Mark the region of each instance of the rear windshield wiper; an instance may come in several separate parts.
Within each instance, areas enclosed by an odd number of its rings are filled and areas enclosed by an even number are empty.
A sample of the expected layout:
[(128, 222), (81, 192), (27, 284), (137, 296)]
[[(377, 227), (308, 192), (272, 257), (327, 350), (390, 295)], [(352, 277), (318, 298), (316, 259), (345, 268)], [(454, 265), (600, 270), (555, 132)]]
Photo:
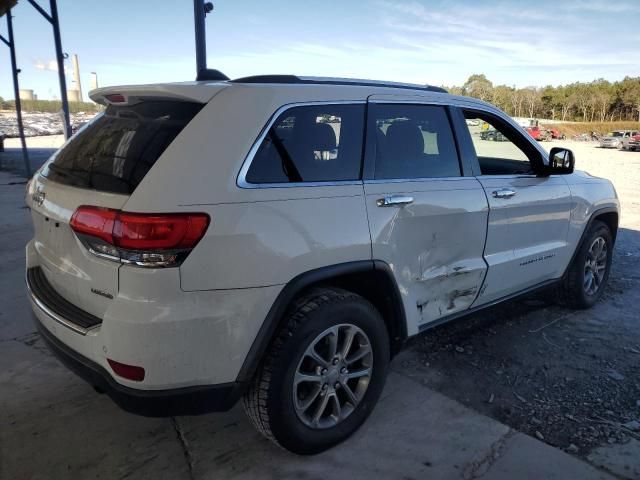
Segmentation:
[(272, 127), (269, 131), (269, 137), (273, 143), (278, 153), (281, 158), (283, 170), (290, 182), (302, 182), (302, 178), (290, 155), (275, 131)]

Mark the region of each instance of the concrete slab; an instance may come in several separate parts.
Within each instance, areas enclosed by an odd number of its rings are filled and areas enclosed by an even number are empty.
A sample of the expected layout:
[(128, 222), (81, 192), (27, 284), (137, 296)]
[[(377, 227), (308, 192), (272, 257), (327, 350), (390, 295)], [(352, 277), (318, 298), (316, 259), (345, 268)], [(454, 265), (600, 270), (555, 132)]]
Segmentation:
[(348, 473), (349, 479), (394, 478), (458, 478), (469, 460), (482, 457), (491, 446), (509, 431), (508, 427), (485, 417), (470, 412), (462, 406), (411, 381), (392, 372), (379, 404), (370, 418), (348, 442), (323, 454), (311, 457), (295, 456), (271, 444), (255, 432), (240, 407), (227, 414), (178, 419), (193, 457), (195, 478), (249, 478), (253, 479), (288, 478), (309, 478), (343, 477)]
[(106, 396), (98, 394), (59, 364), (46, 350), (36, 334), (24, 342), (6, 341), (0, 344), (0, 386), (0, 423), (0, 479), (124, 478), (189, 479), (188, 467), (184, 460), (184, 453), (171, 419), (151, 419), (130, 415), (117, 408)]
[(289, 478), (322, 479), (329, 477), (344, 477), (367, 480), (374, 478), (397, 479), (427, 478), (434, 479), (474, 479), (479, 477), (502, 479), (525, 478), (568, 478), (601, 479), (612, 478), (577, 459), (536, 440), (514, 432), (505, 425), (478, 414), (398, 373), (392, 373), (380, 403), (362, 429), (341, 446), (314, 457), (299, 457), (277, 448), (255, 433), (239, 407), (227, 414), (178, 419), (191, 454), (194, 478), (256, 479)]
[(28, 302), (24, 293), (24, 247), (32, 234), (29, 211), (24, 204), (24, 196), (26, 180), (6, 172), (0, 171), (0, 204), (2, 211), (0, 219), (0, 341), (26, 335), (34, 330), (28, 314)]
[(605, 469), (625, 479), (640, 479), (640, 441), (631, 438), (628, 443), (621, 445), (613, 445), (597, 448), (587, 457), (590, 463)]
[(498, 479), (523, 479), (527, 478), (534, 479), (557, 480), (577, 479), (584, 480), (609, 479), (615, 478), (607, 473), (600, 471), (586, 463), (546, 444), (524, 434), (517, 433), (506, 441), (503, 449), (500, 453), (499, 458), (494, 461), (484, 473), (481, 469), (476, 475), (465, 475), (465, 479), (485, 478)]

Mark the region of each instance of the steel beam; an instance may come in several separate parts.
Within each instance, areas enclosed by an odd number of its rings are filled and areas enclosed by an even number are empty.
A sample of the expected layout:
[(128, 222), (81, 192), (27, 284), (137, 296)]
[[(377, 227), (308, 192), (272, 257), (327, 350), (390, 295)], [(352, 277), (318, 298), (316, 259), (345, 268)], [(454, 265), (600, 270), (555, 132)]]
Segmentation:
[(21, 104), (19, 93), (19, 81), (18, 77), (19, 71), (17, 64), (15, 50), (15, 41), (13, 31), (12, 14), (10, 9), (7, 13), (8, 40), (4, 41), (9, 45), (14, 88), (15, 104), (18, 128), (21, 142), (25, 171), (27, 178), (31, 177), (31, 170), (24, 132), (22, 117)]
[(65, 139), (68, 139), (72, 133), (71, 129), (69, 107), (68, 103), (66, 81), (64, 67), (64, 54), (62, 50), (62, 46), (57, 7), (57, 0), (50, 0), (51, 22), (53, 29), (55, 46), (59, 80), (60, 85), (64, 127)]

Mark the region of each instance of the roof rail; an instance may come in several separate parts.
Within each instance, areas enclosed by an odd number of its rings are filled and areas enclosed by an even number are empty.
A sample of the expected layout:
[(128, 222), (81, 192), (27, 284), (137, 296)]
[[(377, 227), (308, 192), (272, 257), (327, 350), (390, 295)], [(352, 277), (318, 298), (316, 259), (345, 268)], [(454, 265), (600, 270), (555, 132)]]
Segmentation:
[(242, 83), (247, 84), (260, 83), (283, 84), (317, 84), (363, 86), (385, 87), (405, 89), (435, 92), (442, 93), (448, 93), (445, 89), (435, 86), (370, 80), (340, 78), (318, 77), (302, 77), (294, 75), (256, 75), (230, 80), (231, 83)]
[(197, 75), (196, 81), (225, 81), (230, 79), (227, 76), (218, 70), (214, 69), (206, 69), (206, 68), (199, 71)]

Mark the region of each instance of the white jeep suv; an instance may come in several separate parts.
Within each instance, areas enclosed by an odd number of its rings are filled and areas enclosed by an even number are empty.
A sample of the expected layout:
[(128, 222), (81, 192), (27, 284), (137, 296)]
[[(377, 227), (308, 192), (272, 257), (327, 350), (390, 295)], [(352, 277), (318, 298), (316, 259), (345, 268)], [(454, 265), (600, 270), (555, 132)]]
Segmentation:
[[(258, 430), (285, 448), (302, 455), (321, 451), (347, 438), (370, 414), (382, 390), (389, 363), (406, 338), (445, 322), (534, 289), (553, 286), (564, 302), (581, 309), (595, 304), (607, 281), (619, 216), (619, 202), (611, 182), (573, 170), (573, 153), (556, 147), (549, 155), (501, 110), (479, 100), (451, 95), (436, 87), (289, 76), (259, 76), (239, 79), (97, 89), (90, 96), (107, 109), (77, 133), (32, 177), (27, 196), (36, 234), (26, 247), (26, 276), (29, 295), (40, 334), (65, 363), (124, 408), (144, 415), (176, 415), (228, 410), (240, 397)], [(487, 124), (505, 137), (503, 142), (482, 141), (480, 125)]]

